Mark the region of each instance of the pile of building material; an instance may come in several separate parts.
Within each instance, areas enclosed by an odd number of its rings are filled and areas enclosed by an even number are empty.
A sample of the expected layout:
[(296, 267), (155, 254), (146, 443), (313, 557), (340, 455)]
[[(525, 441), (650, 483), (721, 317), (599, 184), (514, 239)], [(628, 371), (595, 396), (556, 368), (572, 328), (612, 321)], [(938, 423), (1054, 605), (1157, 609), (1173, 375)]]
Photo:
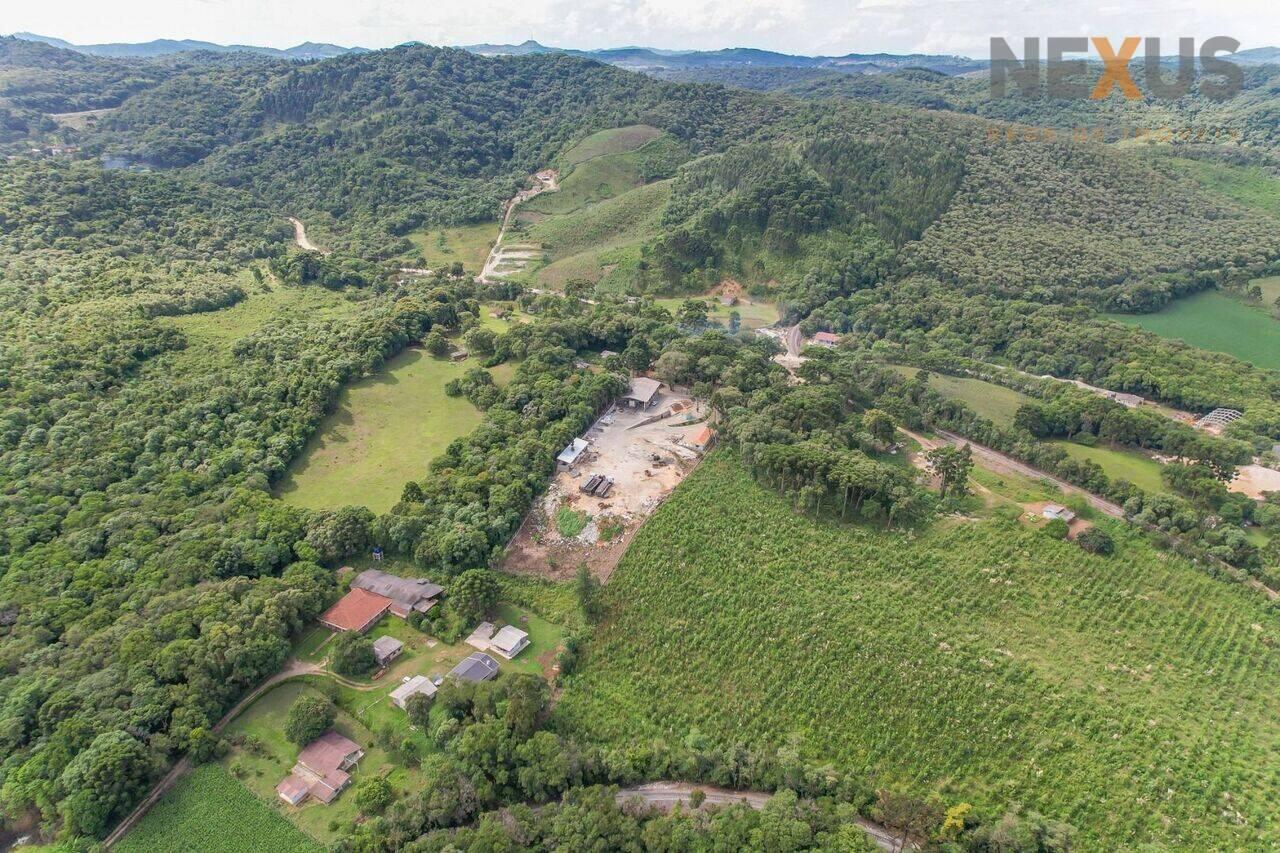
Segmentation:
[(584, 483), (579, 487), (581, 492), (588, 495), (593, 495), (599, 498), (606, 498), (614, 484), (614, 479), (598, 474), (594, 474)]

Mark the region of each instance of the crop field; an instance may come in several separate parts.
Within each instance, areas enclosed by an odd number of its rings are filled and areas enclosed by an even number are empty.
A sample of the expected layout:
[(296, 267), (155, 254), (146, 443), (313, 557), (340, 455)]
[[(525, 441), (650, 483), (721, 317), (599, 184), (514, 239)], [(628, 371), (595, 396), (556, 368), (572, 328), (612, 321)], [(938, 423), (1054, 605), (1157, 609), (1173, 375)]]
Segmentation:
[(450, 265), (456, 261), (461, 261), (467, 270), (477, 272), (481, 269), (498, 234), (498, 222), (486, 222), (460, 226), (446, 227), (416, 232), (410, 235), (410, 239), (426, 261), (428, 267), (434, 269)]
[(1142, 328), (1168, 339), (1179, 339), (1199, 348), (1225, 353), (1263, 368), (1280, 369), (1280, 322), (1257, 308), (1247, 306), (1219, 292), (1210, 290), (1177, 300), (1158, 312), (1139, 315), (1109, 315), (1111, 319)]
[(178, 783), (114, 849), (123, 853), (172, 853), (176, 851), (201, 851), (205, 853), (241, 853), (248, 850), (269, 850), (275, 853), (319, 853), (323, 848), (295, 827), (276, 811), (252, 795), (219, 764), (201, 766)]
[(571, 166), (603, 155), (622, 153), (633, 150), (662, 135), (662, 131), (649, 125), (632, 125), (627, 127), (607, 129), (590, 135), (563, 154), (560, 158), (564, 165)]
[(1054, 441), (1053, 443), (1065, 450), (1071, 457), (1078, 460), (1089, 459), (1100, 465), (1109, 478), (1127, 480), (1145, 491), (1153, 493), (1169, 492), (1161, 477), (1162, 464), (1139, 452), (1125, 449), (1102, 446), (1089, 447), (1070, 441)]
[(464, 397), (448, 397), (443, 390), (446, 383), (477, 364), (472, 360), (456, 363), (432, 357), (422, 350), (411, 349), (391, 359), (381, 373), (352, 384), (342, 392), (337, 410), (323, 421), (318, 432), (288, 471), (277, 492), (289, 504), (315, 509), (331, 508), (347, 505), (364, 505), (376, 512), (385, 512), (398, 501), (405, 481), (426, 475), (428, 463), (454, 439), (469, 432), (479, 424), (483, 415)]
[[(964, 403), (981, 416), (989, 419), (995, 423), (1006, 426), (1011, 425), (1018, 408), (1031, 398), (1019, 392), (984, 380), (930, 373), (929, 387), (941, 394)], [(893, 369), (907, 376), (914, 376), (919, 368), (899, 365), (890, 365)]]
[(1079, 849), (1134, 849), (1149, 841), (1174, 849), (1263, 849), (1280, 843), (1274, 803), (1280, 795), (1279, 622), (1275, 609), (1246, 587), (1208, 576), (1180, 558), (1157, 551), (1122, 524), (1101, 520), (1117, 540), (1117, 554), (1102, 558), (1002, 517), (935, 526), (924, 533), (900, 533), (812, 520), (751, 480), (728, 450), (710, 455), (641, 530), (604, 591), (607, 613), (555, 711), (556, 724), (615, 747), (700, 735), (722, 745), (794, 744), (805, 758), (887, 783), (999, 809), (1014, 801), (1079, 827)]

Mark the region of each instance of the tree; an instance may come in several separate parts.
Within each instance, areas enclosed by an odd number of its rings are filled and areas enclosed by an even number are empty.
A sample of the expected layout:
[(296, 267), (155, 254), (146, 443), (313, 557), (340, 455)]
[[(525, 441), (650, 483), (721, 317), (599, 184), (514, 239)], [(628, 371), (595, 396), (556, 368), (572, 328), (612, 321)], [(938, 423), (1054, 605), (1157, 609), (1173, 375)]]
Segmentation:
[(880, 445), (887, 446), (892, 442), (896, 431), (892, 417), (882, 410), (873, 408), (868, 410), (863, 416), (863, 427)]
[(1069, 524), (1064, 520), (1059, 518), (1055, 518), (1048, 521), (1042, 529), (1043, 533), (1051, 538), (1061, 540), (1066, 538), (1069, 534)]
[(940, 492), (943, 498), (950, 496), (962, 497), (968, 493), (967, 482), (972, 465), (972, 451), (967, 442), (962, 448), (946, 445), (935, 448), (925, 455), (930, 472), (941, 478)]
[(579, 564), (576, 574), (575, 589), (579, 605), (584, 617), (589, 624), (599, 619), (600, 611), (599, 590), (601, 585), (584, 562)]
[(382, 814), (395, 798), (394, 790), (386, 778), (379, 776), (370, 776), (361, 780), (357, 786), (355, 792), (356, 805), (363, 814), (368, 815)]
[(141, 742), (125, 731), (112, 731), (99, 734), (87, 748), (77, 754), (63, 770), (58, 779), (57, 788), (61, 794), (59, 811), (69, 834), (97, 838), (103, 836), (114, 821), (124, 814), (144, 792), (156, 765), (154, 757)]
[(329, 657), (330, 668), (341, 676), (357, 676), (367, 674), (377, 665), (372, 640), (358, 632), (348, 631), (342, 633), (332, 642)]
[(433, 699), (422, 693), (414, 693), (405, 703), (406, 714), (412, 724), (426, 730), (430, 721), (430, 711)]
[(875, 819), (898, 834), (896, 850), (904, 850), (912, 836), (923, 837), (932, 833), (944, 816), (940, 805), (930, 800), (926, 800), (901, 791), (879, 790), (873, 812)]
[(324, 698), (303, 693), (291, 706), (286, 718), (284, 732), (287, 739), (296, 745), (303, 746), (315, 740), (332, 726), (336, 716), (336, 710), (332, 702)]
[(465, 624), (471, 624), (483, 617), (496, 603), (498, 592), (497, 584), (492, 575), (487, 569), (470, 569), (458, 576), (451, 586), (449, 592), (449, 601), (454, 611)]
[(697, 328), (707, 325), (708, 319), (708, 307), (706, 301), (695, 299), (686, 299), (681, 304), (676, 317), (677, 322), (686, 327)]
[(437, 328), (433, 328), (423, 341), (424, 348), (433, 356), (441, 357), (447, 354), (451, 348), (449, 341), (441, 329)]
[(1110, 533), (1101, 527), (1094, 526), (1081, 531), (1076, 538), (1076, 543), (1087, 552), (1100, 555), (1111, 555), (1114, 551), (1114, 540)]

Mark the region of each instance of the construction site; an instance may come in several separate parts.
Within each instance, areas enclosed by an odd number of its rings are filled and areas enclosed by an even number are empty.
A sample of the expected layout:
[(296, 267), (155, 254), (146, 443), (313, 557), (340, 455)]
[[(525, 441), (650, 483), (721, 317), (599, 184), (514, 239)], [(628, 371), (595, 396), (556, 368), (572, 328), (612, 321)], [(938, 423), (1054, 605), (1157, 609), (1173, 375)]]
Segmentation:
[(583, 435), (570, 444), (558, 458), (558, 471), (544, 496), (536, 502), (509, 547), (501, 567), (505, 571), (537, 574), (558, 579), (572, 577), (583, 563), (599, 578), (606, 581), (631, 539), (650, 514), (693, 469), (715, 440), (715, 430), (707, 424), (707, 407), (683, 394), (659, 391), (657, 381), (640, 379), (633, 383), (633, 393), (609, 408)]

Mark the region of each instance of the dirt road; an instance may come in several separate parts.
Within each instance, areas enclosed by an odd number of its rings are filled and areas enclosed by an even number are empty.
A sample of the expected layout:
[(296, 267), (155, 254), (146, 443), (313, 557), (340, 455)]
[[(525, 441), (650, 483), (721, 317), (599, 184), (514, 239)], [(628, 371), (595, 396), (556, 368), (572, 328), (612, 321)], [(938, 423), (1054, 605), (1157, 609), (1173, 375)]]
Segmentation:
[[(183, 756), (152, 789), (147, 796), (113, 831), (102, 843), (103, 850), (109, 849), (129, 832), (145, 815), (193, 766), (189, 758)], [(264, 681), (246, 695), (214, 725), (213, 730), (216, 734), (261, 695), (284, 681), (307, 675), (323, 673), (321, 666), (291, 659), (282, 670)]]
[[(637, 797), (647, 804), (664, 809), (670, 809), (678, 803), (688, 804), (690, 795), (695, 789), (702, 791), (705, 796), (704, 804), (723, 806), (744, 802), (752, 808), (759, 810), (767, 803), (771, 795), (763, 792), (741, 791), (677, 782), (662, 781), (620, 789), (617, 795), (618, 803)], [(884, 827), (866, 819), (859, 819), (858, 824), (882, 850), (895, 851), (900, 849), (900, 839)], [(917, 845), (909, 843), (910, 848), (915, 849)]]
[(319, 247), (310, 242), (306, 233), (305, 227), (302, 221), (294, 217), (288, 217), (289, 221), (293, 224), (295, 233), (295, 242), (302, 250), (318, 252), (323, 255), (329, 255), (330, 251)]
[(541, 193), (558, 191), (558, 173), (551, 170), (545, 170), (534, 175), (534, 184), (531, 188), (520, 191), (506, 203), (499, 232), (481, 271), (475, 279), (477, 283), (489, 283), (499, 276), (496, 269), (503, 261), (516, 262), (522, 267), (530, 260), (540, 255), (533, 247), (503, 247), (503, 240), (519, 204)]

